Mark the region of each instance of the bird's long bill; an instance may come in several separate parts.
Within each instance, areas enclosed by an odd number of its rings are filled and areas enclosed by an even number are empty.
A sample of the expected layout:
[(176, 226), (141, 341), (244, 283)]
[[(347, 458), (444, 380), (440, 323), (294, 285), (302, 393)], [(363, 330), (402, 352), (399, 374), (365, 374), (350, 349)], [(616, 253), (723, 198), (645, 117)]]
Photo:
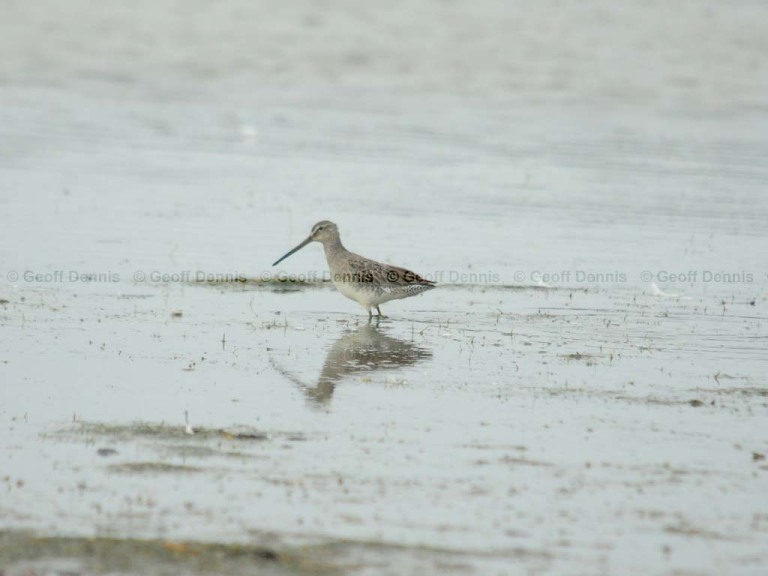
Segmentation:
[(311, 242), (313, 238), (309, 237), (306, 239), (297, 246), (291, 250), (275, 262), (274, 262), (273, 266), (275, 266), (299, 250)]

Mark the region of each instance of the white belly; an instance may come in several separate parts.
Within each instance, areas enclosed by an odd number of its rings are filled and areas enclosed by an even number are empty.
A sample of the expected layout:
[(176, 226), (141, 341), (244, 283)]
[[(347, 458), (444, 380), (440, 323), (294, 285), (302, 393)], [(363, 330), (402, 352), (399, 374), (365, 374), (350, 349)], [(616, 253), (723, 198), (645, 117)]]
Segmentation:
[(365, 308), (367, 308), (383, 303), (380, 299), (376, 298), (376, 295), (373, 290), (359, 289), (360, 284), (356, 284), (344, 282), (333, 282), (339, 292), (345, 296), (355, 301)]
[(334, 282), (337, 289), (345, 296), (359, 303), (363, 308), (368, 309), (390, 301), (416, 295), (430, 288), (423, 286), (411, 286), (407, 287), (387, 286), (375, 288), (365, 284), (361, 284), (341, 282)]

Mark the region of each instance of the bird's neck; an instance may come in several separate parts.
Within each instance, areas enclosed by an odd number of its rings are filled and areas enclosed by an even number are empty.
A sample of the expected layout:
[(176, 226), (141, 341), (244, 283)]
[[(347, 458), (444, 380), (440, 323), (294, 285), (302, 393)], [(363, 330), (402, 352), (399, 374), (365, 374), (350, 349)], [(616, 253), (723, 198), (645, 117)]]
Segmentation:
[(348, 252), (341, 242), (340, 237), (336, 236), (336, 237), (328, 239), (323, 242), (323, 247), (326, 253), (326, 257), (330, 260), (335, 256)]

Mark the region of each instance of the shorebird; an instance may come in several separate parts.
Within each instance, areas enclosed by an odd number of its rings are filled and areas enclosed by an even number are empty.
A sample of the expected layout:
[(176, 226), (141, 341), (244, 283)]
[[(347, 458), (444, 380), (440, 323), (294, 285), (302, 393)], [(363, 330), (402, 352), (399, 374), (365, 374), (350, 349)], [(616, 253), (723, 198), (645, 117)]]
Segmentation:
[(369, 319), (373, 317), (372, 309), (375, 308), (379, 317), (383, 317), (379, 306), (385, 302), (417, 295), (435, 287), (435, 283), (420, 276), (410, 270), (377, 262), (348, 251), (341, 242), (337, 225), (332, 222), (323, 220), (314, 225), (309, 236), (302, 242), (275, 262), (275, 266), (311, 242), (320, 242), (323, 246), (334, 285), (345, 296), (359, 303), (368, 313)]

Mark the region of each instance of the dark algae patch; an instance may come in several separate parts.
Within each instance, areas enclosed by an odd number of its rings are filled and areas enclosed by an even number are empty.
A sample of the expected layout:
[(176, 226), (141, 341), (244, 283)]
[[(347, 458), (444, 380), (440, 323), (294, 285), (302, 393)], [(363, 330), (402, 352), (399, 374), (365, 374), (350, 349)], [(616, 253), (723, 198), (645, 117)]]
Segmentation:
[(268, 576), (282, 576), (314, 574), (321, 575), (340, 574), (339, 568), (324, 564), (312, 558), (310, 553), (301, 549), (282, 550), (257, 544), (232, 544), (154, 539), (150, 540), (102, 537), (89, 538), (40, 536), (25, 532), (9, 531), (0, 533), (0, 574), (7, 572), (25, 574), (66, 574), (70, 576), (112, 574), (152, 576), (227, 574), (235, 576), (256, 574)]
[(60, 437), (106, 437), (116, 439), (134, 439), (143, 438), (161, 440), (180, 440), (184, 439), (211, 440), (219, 439), (247, 441), (265, 441), (273, 438), (286, 438), (293, 440), (302, 434), (294, 432), (273, 432), (267, 433), (246, 425), (239, 425), (222, 428), (215, 428), (195, 427), (192, 433), (188, 432), (185, 426), (160, 423), (139, 422), (124, 424), (110, 424), (81, 421), (61, 428), (51, 434)]
[(207, 277), (200, 279), (191, 279), (189, 285), (236, 291), (266, 290), (278, 293), (294, 292), (306, 289), (319, 288), (331, 286), (331, 279), (303, 279), (285, 275), (279, 275), (267, 278), (229, 277), (225, 275), (215, 275), (211, 277)]
[(107, 467), (110, 472), (126, 473), (195, 473), (203, 471), (203, 468), (194, 466), (171, 464), (163, 462), (150, 462), (133, 462), (118, 464), (113, 464)]

